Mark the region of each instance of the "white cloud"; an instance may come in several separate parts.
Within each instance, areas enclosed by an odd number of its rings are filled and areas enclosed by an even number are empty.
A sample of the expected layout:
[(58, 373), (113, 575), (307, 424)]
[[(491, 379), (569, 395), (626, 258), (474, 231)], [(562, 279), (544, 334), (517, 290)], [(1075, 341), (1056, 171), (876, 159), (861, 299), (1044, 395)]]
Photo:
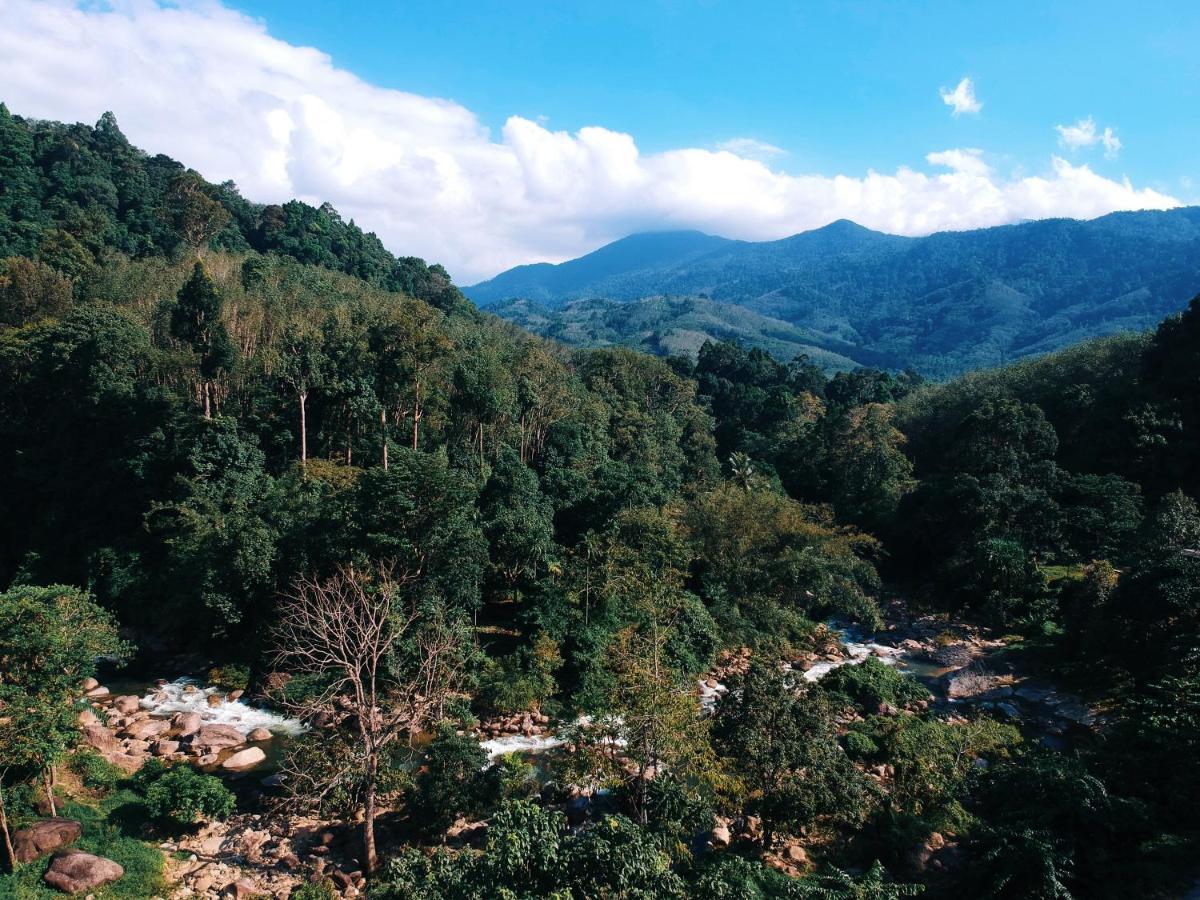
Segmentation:
[(1040, 176), (1001, 176), (973, 149), (942, 150), (925, 158), (933, 173), (902, 167), (893, 173), (789, 175), (772, 169), (748, 144), (717, 149), (684, 148), (643, 155), (633, 136), (597, 126), (569, 133), (514, 115), (493, 135), (471, 111), (453, 102), (374, 86), (333, 65), (328, 55), (272, 38), (262, 23), (207, 0), (161, 6), (151, 0), (120, 0), (110, 5), (89, 2), (0, 0), (0, 97), (19, 115), (91, 122), (111, 108), (131, 140), (150, 151), (169, 153), (214, 180), (234, 179), (250, 199), (271, 203), (295, 196), (310, 202), (328, 201), (364, 227), (377, 232), (392, 251), (441, 261), (464, 284), (519, 263), (570, 258), (637, 229), (689, 227), (743, 239), (775, 239), (846, 217), (872, 228), (903, 234), (985, 226), (1048, 216), (1094, 217), (1117, 209), (1161, 208), (1179, 204), (1171, 195), (1098, 176), (1086, 166), (1054, 158)]
[(975, 148), (964, 148), (947, 150), (927, 154), (926, 159), (931, 165), (943, 166), (964, 174), (982, 177), (990, 177), (992, 171), (990, 166), (982, 160), (983, 150)]
[(736, 137), (716, 144), (716, 150), (728, 152), (734, 155), (764, 162), (775, 158), (787, 155), (787, 151), (775, 145), (754, 138), (744, 137)]
[(963, 77), (954, 89), (940, 88), (940, 95), (944, 103), (952, 108), (952, 115), (957, 116), (964, 114), (977, 114), (981, 111), (983, 103), (975, 96), (973, 81), (970, 77)]
[(1101, 136), (1101, 141), (1104, 147), (1106, 158), (1115, 159), (1119, 152), (1122, 145), (1120, 139), (1116, 137), (1113, 129), (1106, 126)]
[(1072, 125), (1060, 125), (1054, 126), (1059, 134), (1059, 142), (1063, 147), (1074, 150), (1092, 146), (1098, 143), (1103, 146), (1105, 158), (1115, 159), (1122, 145), (1113, 128), (1108, 125), (1099, 133), (1094, 119), (1090, 116)]

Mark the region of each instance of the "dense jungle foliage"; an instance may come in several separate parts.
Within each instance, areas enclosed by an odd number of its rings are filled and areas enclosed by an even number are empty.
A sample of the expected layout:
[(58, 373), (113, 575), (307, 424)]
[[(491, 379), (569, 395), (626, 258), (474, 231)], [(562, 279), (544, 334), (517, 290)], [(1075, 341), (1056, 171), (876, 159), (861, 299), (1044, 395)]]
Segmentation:
[[(916, 376), (861, 368), (831, 376), (804, 356), (787, 363), (734, 344), (704, 343), (695, 357), (658, 358), (627, 349), (569, 350), (474, 309), (439, 266), (396, 256), (327, 206), (258, 206), (169, 159), (132, 148), (108, 114), (93, 127), (24, 120), (0, 106), (0, 588), (0, 784), (12, 822), (32, 818), (33, 788), (75, 745), (71, 697), (101, 655), (191, 655), (207, 664), (245, 667), (253, 689), (277, 674), (280, 605), (301, 579), (380, 570), (365, 595), (392, 585), (413, 617), (386, 655), (396, 686), (412, 656), (438, 639), (446, 701), (421, 721), (435, 735), (421, 776), (387, 778), (388, 754), (363, 778), (411, 827), (383, 843), (369, 892), (376, 897), (850, 897), (1170, 897), (1196, 875), (1195, 754), (1200, 748), (1200, 558), (1200, 413), (1200, 299), (1152, 333), (1109, 337), (1014, 366), (929, 385)], [(914, 610), (991, 628), (1105, 709), (1105, 725), (1056, 750), (982, 711), (947, 717), (917, 683), (877, 663), (848, 668), (817, 684), (795, 679), (778, 663), (819, 649), (827, 619), (877, 630), (897, 595)], [(477, 744), (459, 735), (478, 718), (529, 710), (574, 724), (555, 789), (533, 787), (511, 761), (485, 771)], [(213, 787), (156, 772), (160, 780), (122, 789), (150, 821), (225, 816), (231, 803)], [(724, 651), (746, 647), (752, 659), (708, 717), (694, 689)], [(359, 729), (313, 731), (310, 764), (355, 756)], [(561, 794), (565, 784), (607, 789), (608, 807), (579, 819)], [(489, 823), (477, 847), (441, 847), (459, 816)], [(354, 820), (366, 782), (322, 798), (323, 812)], [(749, 823), (727, 848), (696, 841), (716, 820)], [(933, 836), (954, 836), (960, 864), (926, 865)]]

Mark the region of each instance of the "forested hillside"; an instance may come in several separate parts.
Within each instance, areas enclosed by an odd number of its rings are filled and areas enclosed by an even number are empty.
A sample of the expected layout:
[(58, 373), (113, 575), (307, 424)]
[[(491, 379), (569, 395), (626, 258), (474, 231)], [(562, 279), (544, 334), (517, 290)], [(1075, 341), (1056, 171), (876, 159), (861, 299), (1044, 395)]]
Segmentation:
[(749, 349), (758, 348), (785, 362), (803, 355), (828, 371), (849, 370), (862, 365), (867, 354), (858, 353), (856, 361), (822, 345), (829, 343), (817, 335), (780, 320), (762, 316), (744, 308), (703, 299), (654, 297), (628, 302), (601, 299), (573, 301), (559, 308), (551, 308), (529, 300), (507, 300), (488, 307), (487, 311), (516, 324), (523, 329), (571, 346), (592, 348), (625, 346), (662, 356), (685, 356), (694, 359), (704, 342), (733, 342)]
[[(579, 298), (630, 301), (663, 296), (694, 298), (742, 308), (774, 322), (775, 331), (798, 330), (806, 342), (867, 365), (914, 369), (928, 376), (943, 377), (1061, 348), (1088, 338), (1116, 332), (1145, 330), (1185, 305), (1200, 278), (1200, 208), (1116, 213), (1091, 221), (1049, 220), (964, 232), (946, 232), (915, 239), (877, 233), (845, 221), (769, 243), (726, 241), (692, 233), (671, 236), (673, 253), (658, 252), (665, 235), (636, 235), (559, 266), (525, 266), (465, 290), (476, 303), (489, 306), (511, 298), (532, 300), (553, 310)], [(660, 334), (690, 330), (685, 322), (667, 320), (657, 325)], [(637, 343), (636, 328), (625, 327), (623, 343)], [(573, 325), (572, 308), (553, 317)], [(721, 310), (723, 319), (736, 319), (738, 310)]]
[(1149, 334), (1106, 338), (1035, 360), (938, 384), (869, 368), (837, 373), (729, 343), (702, 343), (693, 359), (612, 348), (573, 351), (474, 310), (437, 266), (393, 256), (330, 208), (256, 206), (175, 163), (131, 148), (108, 115), (95, 128), (26, 121), (0, 109), (0, 768), (1, 896), (53, 897), (48, 842), (71, 843), (116, 865), (96, 898), (270, 893), (299, 898), (622, 898), (1175, 897), (1195, 878), (1200, 618), (1200, 414), (1200, 299)]

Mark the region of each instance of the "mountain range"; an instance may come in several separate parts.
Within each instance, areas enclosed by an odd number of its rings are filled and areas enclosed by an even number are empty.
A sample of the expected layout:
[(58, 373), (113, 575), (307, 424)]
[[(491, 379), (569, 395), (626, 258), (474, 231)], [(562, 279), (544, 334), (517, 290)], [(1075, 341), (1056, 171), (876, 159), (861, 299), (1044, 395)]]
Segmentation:
[(693, 351), (706, 338), (735, 339), (787, 358), (805, 352), (832, 369), (859, 364), (913, 369), (938, 378), (1057, 349), (1101, 334), (1150, 328), (1165, 315), (1178, 311), (1200, 290), (1200, 206), (1169, 210), (1113, 213), (1093, 220), (1053, 219), (912, 238), (876, 232), (845, 220), (777, 241), (748, 243), (691, 231), (634, 234), (567, 263), (523, 265), (463, 290), (475, 303), (535, 331), (580, 345), (629, 344), (664, 353)]

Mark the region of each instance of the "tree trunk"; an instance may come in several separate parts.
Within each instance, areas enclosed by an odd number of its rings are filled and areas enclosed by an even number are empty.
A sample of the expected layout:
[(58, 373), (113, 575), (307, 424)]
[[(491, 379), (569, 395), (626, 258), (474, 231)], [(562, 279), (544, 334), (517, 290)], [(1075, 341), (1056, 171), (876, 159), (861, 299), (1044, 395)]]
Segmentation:
[(412, 448), (415, 452), (418, 448), (419, 424), (421, 416), (421, 404), (420, 400), (421, 384), (419, 380), (415, 383), (413, 414)]
[(16, 862), (15, 851), (13, 846), (9, 829), (2, 783), (0, 783), (0, 832), (3, 836), (4, 845), (6, 853), (8, 871), (13, 872), (16, 867)]
[(363, 835), (364, 845), (364, 869), (369, 874), (374, 873), (378, 867), (378, 860), (375, 839), (376, 793), (377, 771), (377, 757), (375, 753), (369, 752), (367, 757)]
[(389, 461), (388, 456), (388, 439), (386, 410), (382, 408), (380, 414), (382, 442), (382, 465), (385, 472), (388, 470)]
[(47, 767), (44, 771), (44, 779), (46, 794), (51, 816), (57, 818), (57, 811), (51, 776), (51, 767)]
[(306, 417), (306, 409), (307, 391), (300, 391), (298, 394), (299, 400), (300, 422), (301, 455), (302, 471), (306, 476), (307, 468), (307, 440)]
[(761, 843), (764, 852), (768, 852), (772, 849), (774, 842), (774, 827), (768, 823), (764, 817), (763, 823), (763, 827)]

